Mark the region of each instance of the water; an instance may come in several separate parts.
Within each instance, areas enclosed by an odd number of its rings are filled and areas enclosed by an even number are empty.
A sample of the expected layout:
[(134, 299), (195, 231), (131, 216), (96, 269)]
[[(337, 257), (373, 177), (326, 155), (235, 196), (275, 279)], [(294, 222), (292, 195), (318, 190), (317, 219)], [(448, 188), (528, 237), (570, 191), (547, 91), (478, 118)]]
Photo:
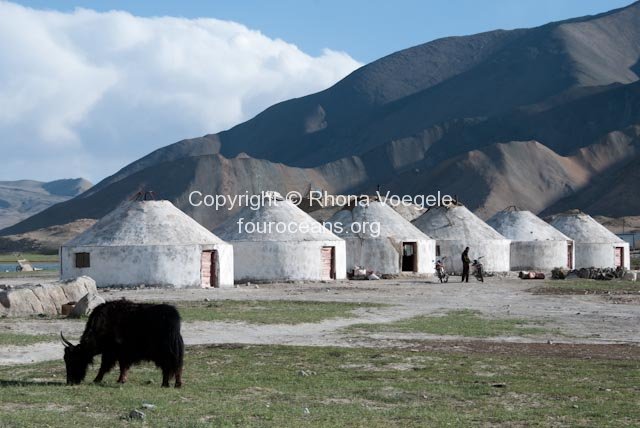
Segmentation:
[[(59, 262), (34, 262), (30, 264), (35, 268), (41, 269), (49, 271), (55, 271), (59, 269)], [(0, 272), (5, 272), (7, 271), (11, 272), (15, 272), (18, 264), (13, 262), (0, 262)]]

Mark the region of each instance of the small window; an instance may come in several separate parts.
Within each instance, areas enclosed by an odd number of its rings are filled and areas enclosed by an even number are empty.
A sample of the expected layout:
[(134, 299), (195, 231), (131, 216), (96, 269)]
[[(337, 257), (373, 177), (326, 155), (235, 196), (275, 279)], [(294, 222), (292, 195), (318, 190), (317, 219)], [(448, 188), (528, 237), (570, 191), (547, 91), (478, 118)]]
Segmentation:
[(440, 245), (436, 245), (436, 257), (440, 257), (441, 256)]
[(90, 267), (90, 253), (75, 253), (75, 262), (76, 268), (86, 268)]

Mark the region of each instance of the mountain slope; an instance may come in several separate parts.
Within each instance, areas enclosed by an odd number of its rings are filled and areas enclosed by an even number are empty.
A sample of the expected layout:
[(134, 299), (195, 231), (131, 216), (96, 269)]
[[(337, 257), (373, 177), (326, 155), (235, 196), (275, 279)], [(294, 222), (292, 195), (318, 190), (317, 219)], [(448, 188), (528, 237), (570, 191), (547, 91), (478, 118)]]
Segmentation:
[(202, 206), (196, 209), (188, 202), (191, 191), (201, 192), (194, 201), (201, 201), (205, 195), (238, 195), (258, 193), (262, 190), (277, 189), (295, 190), (302, 193), (308, 192), (311, 187), (319, 186), (332, 192), (342, 192), (367, 181), (365, 168), (357, 158), (345, 159), (314, 168), (303, 169), (246, 157), (226, 158), (219, 154), (180, 158), (148, 167), (103, 187), (97, 192), (88, 192), (67, 202), (55, 205), (33, 216), (27, 221), (4, 230), (3, 235), (21, 234), (28, 231), (66, 223), (85, 218), (100, 218), (140, 190), (153, 190), (158, 198), (169, 200), (206, 227), (212, 228), (236, 211), (223, 207), (217, 210), (213, 207)]
[[(430, 126), (457, 118), (489, 117), (503, 114), (516, 108), (542, 102), (576, 88), (632, 83), (639, 78), (631, 68), (640, 60), (640, 5), (635, 4), (630, 7), (586, 19), (545, 25), (534, 29), (484, 33), (471, 36), (440, 40), (397, 53), (364, 67), (326, 91), (275, 106), (247, 122), (219, 135), (224, 156), (233, 156), (242, 151), (253, 156), (300, 166), (312, 166), (344, 156), (359, 155), (383, 142), (409, 136)], [(304, 124), (310, 115), (315, 115), (321, 108), (326, 126), (315, 132), (304, 132)], [(419, 58), (407, 65), (400, 60), (408, 56)], [(401, 85), (408, 80), (419, 82), (414, 86)], [(392, 91), (398, 87), (404, 91)], [(377, 98), (372, 93), (382, 94)]]
[(31, 216), (51, 206), (69, 199), (78, 195), (91, 187), (91, 183), (86, 180), (80, 179), (65, 179), (48, 182), (42, 182), (30, 180), (10, 181), (0, 181), (0, 228), (5, 228)]
[[(640, 2), (627, 7), (600, 14), (527, 29), (488, 32), (469, 36), (444, 38), (389, 55), (363, 67), (325, 91), (274, 105), (254, 118), (227, 131), (166, 146), (129, 165), (73, 200), (62, 203), (1, 233), (18, 233), (82, 218), (96, 218), (139, 189), (151, 189), (176, 204), (206, 226), (216, 225), (230, 213), (190, 207), (187, 195), (193, 190), (211, 193), (306, 190), (311, 187), (337, 192), (372, 191), (379, 185), (399, 193), (431, 193), (440, 189), (454, 194), (484, 217), (509, 204), (536, 212), (576, 204), (570, 208), (597, 209), (603, 214), (636, 215), (639, 197), (628, 191), (634, 171), (628, 162), (637, 155), (636, 128), (640, 122)], [(599, 182), (634, 200), (615, 207), (595, 204), (589, 195)]]

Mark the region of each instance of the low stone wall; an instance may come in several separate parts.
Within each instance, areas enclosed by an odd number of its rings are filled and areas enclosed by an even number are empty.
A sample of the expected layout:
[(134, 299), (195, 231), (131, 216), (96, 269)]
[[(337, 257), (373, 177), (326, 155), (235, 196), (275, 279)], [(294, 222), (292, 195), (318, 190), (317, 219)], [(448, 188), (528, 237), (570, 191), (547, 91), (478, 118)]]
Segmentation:
[(48, 315), (56, 315), (60, 314), (62, 305), (71, 302), (76, 302), (89, 293), (97, 293), (96, 284), (94, 280), (87, 276), (82, 276), (77, 278), (50, 284), (28, 286), (23, 288), (0, 291), (0, 316), (14, 317), (43, 314)]

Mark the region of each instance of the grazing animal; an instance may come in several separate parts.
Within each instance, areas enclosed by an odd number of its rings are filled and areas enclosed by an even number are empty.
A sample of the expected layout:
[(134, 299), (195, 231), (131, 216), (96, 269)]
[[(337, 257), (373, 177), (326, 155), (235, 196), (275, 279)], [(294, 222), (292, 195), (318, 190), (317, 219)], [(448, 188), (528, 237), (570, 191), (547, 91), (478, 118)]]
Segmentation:
[(120, 369), (119, 384), (127, 381), (127, 373), (131, 365), (144, 361), (152, 361), (163, 371), (162, 387), (169, 387), (169, 381), (175, 377), (175, 388), (182, 386), (182, 372), (184, 352), (184, 343), (180, 332), (181, 322), (179, 313), (174, 306), (163, 304), (135, 303), (127, 300), (120, 300), (101, 304), (94, 309), (89, 318), (79, 344), (74, 345), (60, 334), (65, 347), (64, 358), (67, 376), (67, 384), (78, 384), (85, 378), (88, 366), (93, 363), (94, 355), (102, 354), (100, 369), (93, 382), (101, 382), (104, 376), (118, 363)]

